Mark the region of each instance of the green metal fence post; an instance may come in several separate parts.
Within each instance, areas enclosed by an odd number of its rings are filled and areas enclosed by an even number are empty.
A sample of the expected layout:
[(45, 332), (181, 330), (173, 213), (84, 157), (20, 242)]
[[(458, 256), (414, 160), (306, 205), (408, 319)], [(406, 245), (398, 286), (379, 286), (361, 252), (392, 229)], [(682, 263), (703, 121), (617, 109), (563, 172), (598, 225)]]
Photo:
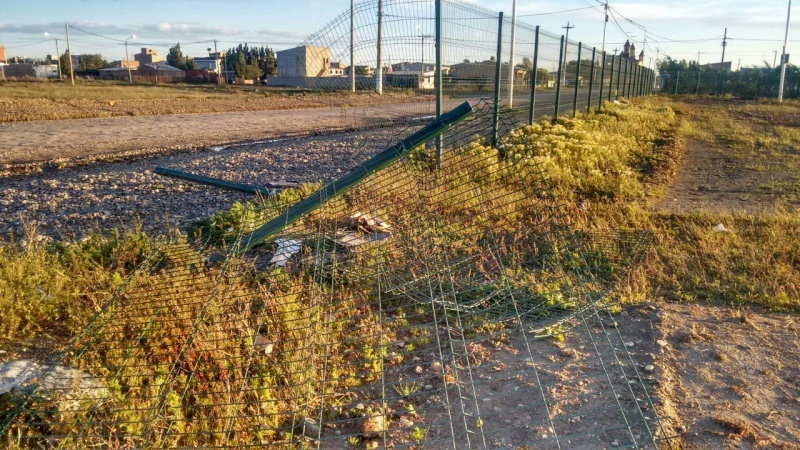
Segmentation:
[(603, 102), (603, 96), (605, 72), (606, 62), (606, 53), (602, 51), (602, 65), (600, 79), (599, 95), (599, 99), (597, 111), (599, 112), (601, 110)]
[(581, 54), (582, 52), (582, 43), (580, 42), (578, 43), (577, 62), (576, 67), (575, 86), (574, 91), (573, 102), (572, 117), (574, 118), (577, 113), (577, 106), (579, 93), (580, 81)]
[(637, 97), (638, 93), (638, 84), (639, 68), (638, 64), (632, 64), (632, 70), (631, 97)]
[(535, 37), (533, 61), (531, 80), (531, 96), (529, 108), (529, 124), (533, 124), (535, 119), (534, 118), (535, 111), (536, 89), (538, 82), (538, 63), (539, 41), (539, 26), (537, 25), (535, 29)]
[(593, 47), (592, 52), (590, 75), (588, 95), (587, 108), (587, 114), (591, 112), (592, 95), (593, 89), (594, 77), (596, 57), (596, 48)]
[(614, 79), (614, 71), (615, 67), (616, 55), (612, 55), (611, 62), (609, 82), (609, 87), (607, 97), (607, 101), (611, 101), (612, 96), (612, 92), (614, 92), (614, 87), (613, 83)]
[(680, 75), (680, 71), (676, 71), (675, 84), (674, 94), (677, 95), (679, 90), (678, 86), (679, 86)]
[(556, 89), (556, 93), (554, 109), (553, 123), (557, 123), (556, 122), (558, 118), (561, 88), (562, 66), (563, 66), (565, 42), (564, 35), (561, 36), (560, 47), (559, 62), (557, 74)]
[[(442, 117), (443, 95), (442, 56), (442, 0), (435, 0), (435, 66), (434, 80), (436, 92), (436, 118)], [(437, 169), (441, 167), (442, 140), (442, 136), (438, 135), (435, 141), (436, 150), (435, 161)], [(420, 68), (424, 73), (424, 66)]]
[(614, 94), (615, 99), (619, 99), (620, 93), (620, 88), (621, 82), (623, 75), (622, 69), (623, 61), (621, 57), (620, 56), (617, 71), (617, 81), (616, 85), (615, 96)]
[(492, 146), (496, 146), (498, 137), (499, 116), (500, 84), (502, 62), (503, 16), (503, 12), (499, 12), (497, 40), (496, 61), (494, 85), (494, 100), (493, 121), (492, 142)]
[(697, 73), (696, 82), (695, 95), (698, 95), (699, 93), (700, 81), (700, 70), (698, 70)]

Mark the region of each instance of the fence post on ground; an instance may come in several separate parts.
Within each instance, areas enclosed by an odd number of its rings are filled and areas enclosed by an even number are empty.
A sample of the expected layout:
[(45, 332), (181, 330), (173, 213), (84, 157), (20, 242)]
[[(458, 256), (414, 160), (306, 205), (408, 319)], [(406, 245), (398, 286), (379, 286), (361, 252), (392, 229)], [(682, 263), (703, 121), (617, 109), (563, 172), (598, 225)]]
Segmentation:
[(639, 78), (640, 68), (638, 64), (633, 64), (632, 82), (631, 89), (631, 97), (637, 97), (638, 95)]
[(637, 79), (636, 92), (636, 96), (642, 96), (642, 92), (643, 78), (644, 74), (643, 67), (637, 65)]
[[(441, 117), (443, 110), (442, 59), (442, 37), (441, 33), (442, 15), (442, 0), (435, 0), (435, 71), (434, 76), (436, 103), (435, 107), (437, 118)], [(440, 135), (435, 138), (435, 163), (437, 169), (441, 168), (442, 136)], [(421, 71), (424, 72), (424, 67), (421, 67)]]
[(573, 100), (572, 117), (574, 118), (577, 113), (577, 106), (579, 93), (580, 81), (580, 72), (582, 47), (582, 43), (580, 41), (578, 44), (577, 60), (576, 69), (575, 83)]
[(603, 50), (602, 55), (602, 65), (600, 77), (599, 99), (597, 111), (599, 112), (602, 108), (604, 89), (604, 84), (606, 60), (606, 54)]
[(590, 73), (589, 86), (587, 106), (587, 114), (591, 113), (591, 108), (593, 88), (595, 67), (596, 57), (596, 49), (597, 48), (593, 47), (592, 52), (591, 66)]
[(503, 11), (499, 13), (497, 40), (496, 62), (494, 82), (494, 106), (493, 115), (492, 146), (496, 146), (498, 137), (499, 115), (499, 108), (500, 84), (502, 61), (501, 62), (502, 54)]
[(620, 87), (623, 76), (622, 67), (623, 60), (620, 56), (619, 58), (617, 70), (617, 76), (615, 94), (614, 96), (615, 100), (618, 100), (620, 95)]
[(538, 68), (539, 37), (539, 26), (537, 25), (535, 29), (535, 37), (534, 50), (531, 80), (531, 96), (529, 108), (529, 124), (533, 124), (535, 119), (534, 118), (535, 111), (536, 89), (538, 82), (537, 76)]
[(612, 55), (609, 80), (609, 87), (607, 97), (607, 101), (611, 101), (612, 96), (612, 92), (614, 92), (613, 86), (614, 76), (615, 63), (616, 59), (616, 55)]
[(695, 95), (698, 95), (699, 93), (700, 81), (700, 70), (698, 70), (697, 73), (696, 82)]
[(680, 75), (680, 71), (676, 71), (675, 84), (674, 94), (677, 96), (679, 88), (678, 90)]
[(560, 43), (559, 62), (558, 67), (556, 85), (556, 92), (554, 110), (553, 123), (556, 123), (558, 118), (561, 88), (562, 66), (563, 65), (564, 53), (565, 40), (562, 34)]

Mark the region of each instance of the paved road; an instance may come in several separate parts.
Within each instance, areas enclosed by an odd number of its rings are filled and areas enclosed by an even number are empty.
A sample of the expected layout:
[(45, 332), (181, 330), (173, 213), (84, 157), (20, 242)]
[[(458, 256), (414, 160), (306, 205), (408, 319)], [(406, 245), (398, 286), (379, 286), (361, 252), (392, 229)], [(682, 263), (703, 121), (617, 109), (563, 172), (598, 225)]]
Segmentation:
[[(408, 117), (430, 115), (436, 111), (433, 102), (415, 102), (371, 107), (323, 108), (268, 111), (170, 115), (162, 116), (123, 117), (7, 123), (0, 124), (0, 164), (22, 164), (65, 159), (81, 158), (146, 150), (163, 150), (204, 147), (245, 141), (329, 131), (339, 129), (353, 129)], [(554, 92), (537, 93), (537, 117), (552, 114)], [(442, 107), (447, 111), (465, 101), (479, 101), (478, 97), (447, 99)], [(561, 101), (562, 114), (571, 111), (572, 93), (563, 93)], [(514, 106), (520, 108), (528, 104), (529, 96), (519, 93)]]

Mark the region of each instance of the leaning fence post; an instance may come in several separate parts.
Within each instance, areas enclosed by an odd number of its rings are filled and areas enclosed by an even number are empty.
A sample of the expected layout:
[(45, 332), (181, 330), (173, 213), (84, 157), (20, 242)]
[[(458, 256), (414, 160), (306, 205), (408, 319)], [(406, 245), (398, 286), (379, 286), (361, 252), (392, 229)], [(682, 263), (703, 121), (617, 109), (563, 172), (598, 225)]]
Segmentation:
[(496, 64), (494, 82), (494, 102), (493, 119), (492, 142), (492, 146), (496, 146), (498, 138), (499, 114), (499, 102), (500, 88), (502, 49), (503, 12), (499, 13), (497, 41)]
[(537, 25), (535, 29), (535, 37), (533, 61), (531, 81), (531, 98), (529, 108), (529, 124), (534, 124), (534, 118), (536, 94), (536, 89), (538, 82), (537, 76), (538, 68), (539, 35), (539, 26)]
[(606, 58), (606, 54), (603, 50), (602, 55), (602, 65), (600, 78), (600, 82), (599, 99), (597, 111), (599, 112), (601, 110), (603, 101), (604, 81), (605, 75)]
[[(435, 69), (434, 78), (436, 97), (436, 117), (439, 118), (442, 114), (443, 97), (442, 56), (442, 37), (441, 33), (442, 15), (442, 0), (435, 0)], [(435, 140), (435, 157), (436, 169), (441, 168), (442, 136), (438, 135)], [(424, 67), (421, 67), (421, 71), (424, 73)]]
[(557, 75), (556, 88), (556, 92), (554, 110), (553, 123), (556, 123), (558, 118), (560, 102), (561, 86), (562, 68), (564, 60), (564, 56), (565, 40), (563, 34), (561, 37), (560, 46), (559, 61)]
[(580, 41), (578, 44), (576, 71), (575, 84), (573, 100), (573, 111), (572, 117), (574, 118), (577, 113), (577, 106), (579, 91), (580, 72), (581, 60), (582, 43)]
[(596, 49), (597, 48), (593, 47), (592, 52), (590, 75), (588, 95), (587, 108), (587, 114), (591, 112), (592, 95), (594, 78), (596, 53)]

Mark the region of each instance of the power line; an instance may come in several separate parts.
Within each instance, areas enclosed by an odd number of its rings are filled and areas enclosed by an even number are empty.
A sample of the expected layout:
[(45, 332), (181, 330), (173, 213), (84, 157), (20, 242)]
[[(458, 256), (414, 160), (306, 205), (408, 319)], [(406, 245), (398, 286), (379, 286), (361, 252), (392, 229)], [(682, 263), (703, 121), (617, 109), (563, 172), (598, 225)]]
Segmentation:
[(517, 17), (526, 17), (543, 16), (548, 15), (559, 14), (563, 13), (583, 10), (590, 9), (596, 9), (596, 6), (592, 5), (593, 6), (588, 6), (584, 7), (568, 9), (563, 10), (546, 12), (542, 13), (536, 13), (521, 15), (517, 15)]

